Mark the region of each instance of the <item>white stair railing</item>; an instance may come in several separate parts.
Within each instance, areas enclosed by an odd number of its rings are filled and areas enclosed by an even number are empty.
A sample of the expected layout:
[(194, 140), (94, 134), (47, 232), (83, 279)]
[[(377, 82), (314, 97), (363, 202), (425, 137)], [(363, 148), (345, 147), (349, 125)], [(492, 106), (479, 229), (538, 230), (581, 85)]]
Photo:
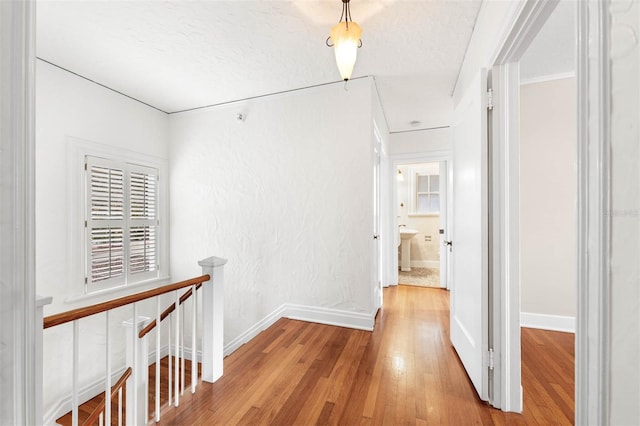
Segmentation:
[[(178, 406), (185, 387), (185, 305), (190, 305), (190, 317), (191, 393), (195, 392), (198, 379), (198, 352), (197, 347), (198, 325), (198, 315), (201, 316), (202, 329), (200, 335), (202, 380), (213, 383), (223, 375), (223, 287), (224, 283), (223, 268), (227, 260), (215, 257), (210, 257), (199, 262), (203, 272), (203, 276), (133, 295), (47, 317), (43, 321), (43, 329), (73, 321), (74, 339), (72, 406), (72, 425), (78, 425), (79, 388), (78, 383), (81, 374), (78, 370), (79, 322), (82, 318), (104, 312), (106, 313), (106, 330), (105, 337), (106, 365), (104, 414), (99, 417), (100, 424), (111, 424), (117, 420), (121, 424), (121, 415), (116, 419), (111, 419), (111, 371), (131, 367), (132, 371), (126, 382), (125, 421), (127, 425), (147, 424), (148, 420), (148, 396), (150, 387), (155, 395), (154, 420), (159, 422), (161, 414), (160, 395), (161, 384), (160, 369), (162, 346), (162, 320), (168, 316), (169, 320), (166, 327), (169, 370), (168, 369), (169, 405)], [(133, 317), (122, 324), (126, 330), (126, 365), (115, 368), (111, 365), (109, 325), (109, 311), (130, 304), (133, 309)], [(155, 326), (155, 384), (151, 388), (148, 378), (149, 354), (149, 340), (147, 335)], [(139, 316), (137, 302), (156, 297), (155, 319)], [(173, 292), (175, 296), (171, 312), (161, 312), (160, 296)], [(199, 298), (201, 302), (201, 313), (197, 310)], [(42, 336), (39, 337), (40, 352), (42, 347)], [(37, 392), (42, 393), (42, 380)], [(40, 401), (38, 408), (43, 409)]]

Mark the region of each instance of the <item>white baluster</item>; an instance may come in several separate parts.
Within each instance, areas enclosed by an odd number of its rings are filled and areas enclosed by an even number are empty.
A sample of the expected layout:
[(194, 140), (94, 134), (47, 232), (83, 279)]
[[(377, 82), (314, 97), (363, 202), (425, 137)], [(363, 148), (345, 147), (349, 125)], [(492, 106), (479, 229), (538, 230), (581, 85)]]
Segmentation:
[(185, 320), (185, 311), (184, 306), (181, 313), (181, 322), (182, 326), (180, 343), (181, 359), (181, 389), (180, 394), (182, 395), (184, 393), (185, 385), (185, 356), (184, 349), (185, 351), (184, 338), (185, 333), (184, 328), (186, 323)]
[[(149, 318), (143, 317), (135, 317), (123, 323), (127, 331), (126, 359), (127, 365), (131, 366), (132, 370), (131, 376), (127, 380), (126, 387), (125, 421), (127, 425), (143, 425), (147, 423), (148, 412), (145, 401), (147, 399), (148, 365), (148, 335), (142, 338), (138, 338), (139, 331), (147, 324)], [(136, 308), (133, 313), (137, 313)]]
[(73, 343), (72, 388), (72, 426), (78, 426), (78, 377), (79, 347), (79, 327), (78, 320), (73, 321)]
[[(132, 343), (133, 353), (133, 357), (129, 364), (134, 370), (134, 375), (137, 375), (138, 361), (139, 352), (138, 341), (138, 335), (137, 337), (138, 328), (134, 324), (133, 328), (133, 332), (131, 337)], [(127, 392), (127, 396), (131, 393), (133, 407), (132, 416), (127, 415), (126, 418), (127, 423), (131, 424), (133, 423), (129, 423), (129, 418), (137, 419), (139, 415), (138, 396), (139, 383), (135, 378), (133, 382), (132, 393)], [(134, 323), (137, 323), (137, 304), (133, 302), (133, 315)], [(129, 403), (126, 404), (129, 406)]]
[(122, 416), (123, 412), (122, 395), (122, 388), (119, 388), (118, 391), (118, 426), (122, 426)]
[(36, 360), (34, 374), (36, 384), (34, 397), (35, 409), (34, 417), (38, 422), (43, 423), (43, 404), (42, 400), (43, 384), (43, 327), (43, 308), (52, 302), (52, 297), (42, 297), (38, 296), (36, 302), (36, 316), (35, 323), (37, 326), (35, 327), (36, 333), (35, 338), (34, 359)]
[(105, 311), (106, 330), (105, 334), (106, 356), (106, 369), (105, 392), (105, 413), (104, 420), (107, 425), (111, 425), (111, 365), (110, 342), (110, 311)]
[(215, 257), (211, 257), (198, 262), (202, 268), (203, 274), (207, 274), (211, 277), (210, 281), (203, 283), (202, 288), (202, 311), (203, 319), (202, 342), (202, 377), (203, 381), (212, 383), (222, 376), (223, 372), (223, 350), (224, 346), (223, 333), (224, 330), (223, 325), (224, 315), (223, 311), (224, 301), (224, 266), (228, 260)]
[(155, 384), (155, 420), (156, 422), (160, 421), (160, 381), (161, 379), (160, 375), (161, 352), (161, 304), (160, 297), (156, 297), (156, 360), (155, 369), (156, 373)]
[[(180, 351), (180, 326), (179, 303), (179, 293), (180, 292), (176, 291), (176, 297), (174, 310), (175, 324), (175, 353), (177, 358), (179, 357)], [(174, 403), (175, 407), (179, 407), (179, 361), (176, 357), (175, 363), (174, 390)]]
[(197, 289), (196, 285), (193, 285), (191, 290), (192, 292), (192, 340), (191, 351), (192, 355), (191, 362), (191, 390), (192, 394), (196, 392), (197, 372), (197, 350), (196, 345), (197, 323), (197, 295), (196, 293)]
[(168, 317), (169, 321), (168, 332), (168, 406), (172, 405), (173, 401), (172, 396), (172, 367), (173, 363), (172, 358), (172, 331), (173, 327), (172, 317), (171, 313)]

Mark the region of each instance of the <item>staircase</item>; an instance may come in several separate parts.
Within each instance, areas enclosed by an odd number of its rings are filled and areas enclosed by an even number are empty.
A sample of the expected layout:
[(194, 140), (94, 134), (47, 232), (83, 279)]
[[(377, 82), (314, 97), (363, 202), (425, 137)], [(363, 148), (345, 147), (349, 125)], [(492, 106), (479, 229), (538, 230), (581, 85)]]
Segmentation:
[[(78, 407), (78, 421), (80, 425), (89, 425), (104, 424), (104, 420), (101, 424), (98, 418), (92, 421), (88, 421), (91, 414), (98, 410), (103, 414), (104, 404), (104, 393), (101, 393)], [(167, 356), (161, 359), (160, 366), (161, 377), (160, 382), (160, 402), (161, 412), (172, 407), (169, 403), (168, 381), (166, 379), (171, 373), (172, 377), (175, 373), (176, 357), (172, 361), (173, 370), (169, 370), (169, 358)], [(112, 402), (111, 413), (111, 425), (126, 424), (126, 399), (124, 395), (126, 388), (123, 388), (122, 405), (122, 409)], [(153, 422), (155, 413), (154, 409), (156, 396), (155, 393), (148, 393), (148, 418), (149, 422)], [(56, 420), (56, 424), (63, 426), (72, 426), (72, 413), (71, 411)], [(191, 385), (191, 363), (185, 362), (185, 389)], [(156, 364), (154, 363), (148, 367), (149, 382), (155, 383), (156, 368)], [(201, 364), (198, 362), (198, 377), (201, 377)]]
[[(214, 383), (223, 374), (223, 267), (227, 260), (213, 257), (199, 262), (204, 275), (187, 280), (101, 303), (50, 316), (43, 319), (43, 330), (70, 322), (73, 324), (73, 381), (70, 411), (56, 420), (57, 425), (139, 425), (160, 420), (163, 409), (173, 406), (178, 407), (185, 392), (195, 393), (199, 381)], [(99, 395), (80, 401), (79, 390), (81, 373), (78, 369), (78, 357), (79, 324), (84, 318), (104, 313), (106, 319), (105, 343), (106, 359), (104, 389)], [(109, 332), (109, 312), (124, 306), (132, 306), (133, 317), (123, 323), (126, 333), (126, 365), (112, 365)], [(154, 320), (138, 315), (138, 302), (154, 299), (156, 303), (156, 314)], [(161, 305), (162, 295), (167, 295), (173, 300), (163, 311)], [(38, 336), (40, 348), (36, 348), (36, 353), (42, 350), (42, 336)], [(150, 337), (155, 341), (155, 347), (150, 349)], [(119, 374), (118, 379), (114, 381), (114, 374)]]

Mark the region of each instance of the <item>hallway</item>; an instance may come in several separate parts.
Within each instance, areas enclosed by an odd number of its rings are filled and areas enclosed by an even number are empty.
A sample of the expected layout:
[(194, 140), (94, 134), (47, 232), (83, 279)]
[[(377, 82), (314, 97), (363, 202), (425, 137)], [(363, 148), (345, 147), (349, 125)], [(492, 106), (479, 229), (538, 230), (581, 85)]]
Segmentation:
[(282, 319), (225, 359), (225, 376), (214, 384), (201, 384), (195, 397), (185, 395), (179, 407), (164, 414), (161, 424), (272, 424), (285, 425), (374, 423), (379, 424), (573, 424), (573, 334), (523, 329), (523, 377), (525, 412), (521, 415), (494, 410), (478, 399), (449, 341), (448, 332), (448, 292), (444, 290), (404, 286), (385, 288), (383, 309), (378, 315), (375, 332), (369, 332)]

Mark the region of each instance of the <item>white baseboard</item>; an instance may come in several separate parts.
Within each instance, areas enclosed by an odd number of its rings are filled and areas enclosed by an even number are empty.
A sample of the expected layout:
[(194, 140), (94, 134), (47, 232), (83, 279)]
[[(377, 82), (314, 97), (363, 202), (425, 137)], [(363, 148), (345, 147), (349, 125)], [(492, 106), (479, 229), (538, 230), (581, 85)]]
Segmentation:
[(281, 306), (258, 322), (252, 326), (246, 331), (224, 346), (224, 356), (227, 356), (252, 339), (267, 328), (283, 317), (286, 310), (286, 304)]
[(372, 331), (375, 319), (375, 312), (369, 314), (353, 312), (321, 307), (306, 306), (302, 305), (288, 304), (287, 307), (286, 318), (331, 325), (363, 330)]
[(375, 318), (375, 312), (371, 314), (357, 313), (346, 311), (327, 308), (308, 306), (292, 304), (283, 304), (271, 313), (255, 324), (246, 331), (224, 346), (224, 355), (227, 356), (249, 341), (283, 317), (291, 319), (365, 330), (369, 331), (373, 330), (373, 325)]
[(440, 261), (438, 260), (412, 260), (410, 261), (410, 265), (413, 269), (413, 267), (420, 268), (439, 268), (440, 266)]
[(520, 319), (521, 327), (524, 327), (540, 329), (575, 333), (576, 325), (575, 317), (531, 313), (521, 312)]

